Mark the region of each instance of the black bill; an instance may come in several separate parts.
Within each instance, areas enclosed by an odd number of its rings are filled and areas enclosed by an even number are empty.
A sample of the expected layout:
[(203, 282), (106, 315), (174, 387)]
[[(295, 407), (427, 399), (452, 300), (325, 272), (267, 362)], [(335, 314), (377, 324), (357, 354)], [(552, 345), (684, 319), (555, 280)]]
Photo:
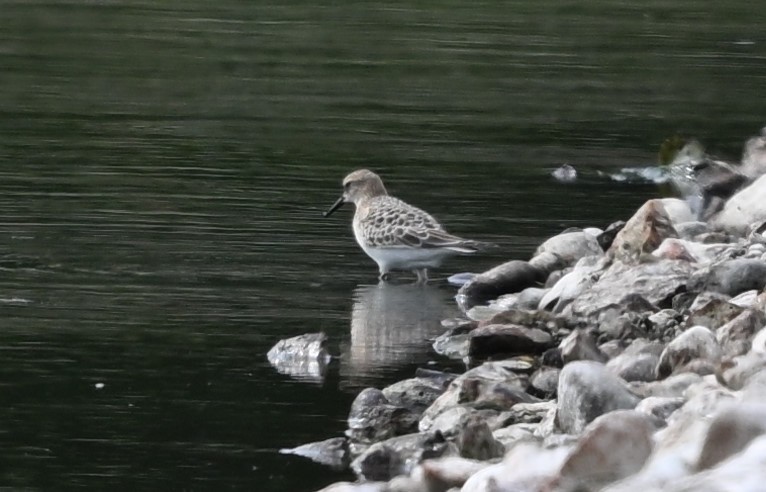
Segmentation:
[(344, 199), (342, 195), (330, 208), (330, 209), (323, 213), (323, 217), (328, 217), (338, 209), (344, 204)]

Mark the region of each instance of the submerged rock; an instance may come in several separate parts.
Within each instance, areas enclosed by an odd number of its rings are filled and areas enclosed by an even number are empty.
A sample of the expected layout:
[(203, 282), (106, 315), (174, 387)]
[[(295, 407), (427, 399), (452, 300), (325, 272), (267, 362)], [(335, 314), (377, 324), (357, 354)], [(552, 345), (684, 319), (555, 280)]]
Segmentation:
[(288, 454), (305, 457), (317, 463), (336, 469), (343, 469), (347, 467), (349, 463), (349, 457), (348, 444), (346, 438), (339, 437), (302, 445), (295, 448), (287, 449), (280, 449), (280, 454)]
[(331, 357), (324, 347), (328, 337), (323, 333), (312, 333), (281, 340), (268, 351), (267, 358), (271, 364), (279, 373), (302, 379), (322, 381)]
[(586, 425), (602, 414), (621, 409), (631, 409), (635, 407), (640, 399), (628, 390), (625, 382), (610, 373), (603, 364), (590, 361), (575, 361), (565, 366), (561, 373), (558, 388), (558, 398), (557, 415), (558, 423), (562, 431), (569, 433), (580, 433)]

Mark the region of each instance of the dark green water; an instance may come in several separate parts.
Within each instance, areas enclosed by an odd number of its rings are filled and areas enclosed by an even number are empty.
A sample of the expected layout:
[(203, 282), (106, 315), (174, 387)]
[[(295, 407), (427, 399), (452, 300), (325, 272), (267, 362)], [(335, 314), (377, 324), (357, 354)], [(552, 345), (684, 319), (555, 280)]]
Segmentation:
[[(600, 226), (625, 217), (658, 189), (650, 185), (615, 184), (597, 176), (596, 171), (653, 164), (660, 141), (675, 132), (698, 136), (722, 157), (738, 159), (743, 140), (766, 124), (766, 12), (754, 2), (477, 2), (133, 1), (0, 1), (0, 488), (15, 490), (218, 490), (309, 491), (346, 477), (276, 450), (339, 435), (351, 400), (362, 386), (383, 386), (435, 360), (423, 340), (439, 331), (439, 320), (454, 314), (453, 290), (441, 282), (418, 290), (407, 284), (377, 286), (375, 265), (357, 250), (349, 229), (350, 210), (324, 220), (319, 214), (337, 198), (340, 178), (353, 168), (368, 167), (382, 173), (391, 192), (434, 213), (455, 233), (499, 243), (503, 248), (490, 256), (455, 259), (440, 272), (479, 271), (508, 258), (527, 258), (541, 239), (569, 226)], [(274, 372), (264, 354), (279, 338), (323, 329), (341, 358), (323, 383), (300, 382)], [(578, 167), (585, 178), (573, 186), (552, 183), (547, 172), (566, 161)]]

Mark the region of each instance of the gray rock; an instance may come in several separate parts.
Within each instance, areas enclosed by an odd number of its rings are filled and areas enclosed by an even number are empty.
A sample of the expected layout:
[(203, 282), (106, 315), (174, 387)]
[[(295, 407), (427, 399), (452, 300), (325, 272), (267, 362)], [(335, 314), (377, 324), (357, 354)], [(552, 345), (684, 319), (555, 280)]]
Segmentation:
[(545, 253), (538, 254), (529, 261), (529, 263), (532, 267), (536, 268), (541, 272), (542, 276), (547, 279), (553, 273), (561, 270), (567, 267), (567, 265), (564, 259), (553, 253), (547, 252)]
[(546, 289), (534, 287), (529, 287), (520, 292), (517, 299), (517, 305), (519, 309), (527, 309), (529, 310), (536, 309), (543, 297), (549, 291)]
[(651, 417), (664, 424), (671, 415), (675, 411), (683, 405), (685, 401), (682, 397), (665, 397), (651, 396), (644, 399), (636, 406), (635, 410)]
[(766, 200), (763, 199), (766, 194), (766, 176), (762, 176), (751, 184), (738, 192), (727, 201), (723, 208), (710, 222), (715, 226), (736, 234), (743, 234), (747, 231), (749, 226), (754, 223), (766, 220)]
[(301, 379), (306, 379), (322, 382), (331, 358), (325, 348), (326, 334), (321, 333), (306, 334), (281, 340), (268, 351), (267, 358), (272, 366), (280, 373)]
[(640, 381), (652, 381), (656, 380), (656, 368), (659, 361), (659, 356), (652, 353), (623, 353), (608, 362), (606, 367), (614, 374), (627, 382)]
[(576, 169), (572, 166), (568, 164), (564, 164), (551, 172), (551, 176), (557, 181), (564, 183), (568, 183), (573, 182), (577, 180), (577, 173)]
[(678, 326), (681, 320), (681, 315), (673, 309), (664, 309), (648, 316), (647, 320), (650, 325), (652, 331), (656, 333), (664, 333)]
[(565, 366), (561, 373), (558, 388), (558, 396), (557, 417), (559, 426), (565, 433), (579, 433), (591, 422), (600, 415), (619, 409), (632, 409), (637, 405), (639, 398), (630, 392), (624, 382), (609, 372), (604, 365), (590, 361), (575, 361)]
[(676, 230), (680, 238), (690, 240), (699, 235), (709, 232), (707, 223), (699, 221), (690, 221), (681, 223), (675, 225)]
[(349, 459), (348, 444), (346, 438), (339, 437), (328, 439), (323, 441), (310, 443), (289, 449), (280, 449), (280, 454), (288, 454), (300, 456), (307, 458), (315, 462), (338, 470), (346, 468), (349, 463)]
[(604, 253), (597, 240), (593, 235), (582, 231), (575, 232), (567, 232), (551, 237), (538, 247), (533, 256), (533, 258), (538, 255), (545, 253), (551, 253), (559, 257), (564, 262), (564, 266), (569, 266), (573, 265), (582, 258), (588, 256), (602, 256)]
[(589, 289), (599, 278), (603, 270), (603, 258), (599, 256), (592, 256), (581, 259), (572, 270), (563, 275), (546, 293), (539, 302), (538, 309), (547, 309), (557, 313), (562, 311), (570, 303)]
[(519, 292), (525, 289), (542, 283), (545, 279), (545, 274), (525, 261), (512, 260), (491, 269), (478, 275), (472, 280), (461, 287), (456, 297), (457, 303), (464, 312), (477, 304), (483, 304), (504, 294)]
[(543, 398), (553, 398), (556, 394), (560, 372), (560, 369), (555, 367), (543, 366), (533, 373), (530, 379), (530, 387), (528, 391), (536, 396)]
[(464, 373), (454, 380), (443, 394), (437, 398), (434, 402), (422, 415), (419, 426), (420, 431), (428, 431), (437, 416), (448, 409), (458, 405), (473, 402), (478, 400), (491, 402), (500, 399), (506, 399), (511, 396), (510, 389), (517, 390), (515, 396), (522, 395), (528, 384), (528, 377), (515, 372), (502, 361), (495, 361), (485, 363)]
[(655, 429), (649, 418), (644, 414), (631, 410), (617, 410), (599, 417), (589, 424), (562, 466), (552, 488), (558, 490), (595, 490), (606, 484), (625, 477), (639, 471), (652, 452), (652, 435)]
[(360, 483), (338, 482), (325, 487), (317, 492), (388, 492), (388, 484), (385, 482), (368, 482)]
[(659, 260), (659, 261), (630, 266), (617, 262), (611, 265), (590, 289), (581, 294), (568, 305), (563, 313), (588, 318), (597, 316), (599, 312), (612, 305), (619, 305), (621, 301), (631, 294), (640, 296), (653, 306), (661, 306), (668, 303), (676, 293), (686, 288), (687, 281), (694, 269), (688, 262), (672, 260)]
[[(741, 314), (745, 309), (731, 303), (727, 300), (707, 295), (699, 301), (695, 300), (690, 309), (690, 313), (686, 322), (687, 326), (693, 326), (697, 325), (704, 326), (712, 330), (716, 330)], [(704, 297), (701, 293), (697, 298)]]
[(411, 488), (412, 492), (445, 492), (453, 488), (459, 488), (473, 475), (488, 466), (490, 463), (458, 457), (445, 457), (443, 458), (431, 459), (423, 461), (412, 473), (412, 478), (418, 481), (422, 486), (415, 488)]
[(625, 221), (617, 221), (610, 224), (601, 234), (597, 236), (597, 240), (602, 249), (606, 251), (611, 247), (617, 234), (625, 227), (626, 223)]
[(544, 331), (534, 328), (528, 328), (518, 325), (491, 324), (477, 328), (470, 333), (469, 344), (469, 357), (477, 359), (485, 359), (500, 354), (508, 355), (519, 354), (539, 354), (554, 345), (551, 335)]
[(607, 253), (609, 257), (626, 264), (636, 264), (644, 254), (648, 254), (655, 250), (661, 244), (663, 240), (669, 237), (679, 237), (661, 200), (654, 199), (646, 202), (628, 221), (625, 226), (616, 236), (613, 243)]
[(503, 456), (505, 449), (504, 445), (493, 437), (492, 432), (487, 423), (482, 420), (470, 415), (463, 423), (454, 441), (459, 451), (460, 455), (465, 458), (481, 460), (487, 460)]
[(421, 413), (435, 401), (446, 389), (446, 385), (435, 380), (423, 378), (412, 378), (397, 382), (383, 389), (382, 392), (391, 404), (409, 409), (417, 414)]
[(586, 331), (586, 330), (576, 329), (560, 343), (559, 347), (562, 359), (565, 364), (576, 360), (588, 360), (600, 362), (606, 362), (607, 358), (599, 349), (593, 337)]
[(470, 329), (466, 329), (462, 328), (452, 329), (447, 331), (435, 338), (432, 344), (434, 351), (438, 354), (452, 359), (461, 360), (465, 359), (468, 355), (470, 340)]
[(697, 463), (697, 469), (702, 470), (713, 467), (731, 456), (740, 452), (754, 439), (766, 432), (766, 404), (734, 404), (718, 411), (710, 425)]
[(455, 286), (460, 287), (464, 285), (474, 279), (477, 275), (476, 273), (464, 272), (465, 273), (460, 273), (449, 276), (447, 280), (449, 284)]
[(707, 290), (721, 293), (731, 296), (735, 296), (743, 292), (754, 289), (761, 290), (766, 286), (766, 262), (759, 259), (751, 259), (739, 258), (721, 262), (713, 265), (708, 269), (699, 272), (689, 281), (689, 290), (699, 292)]
[(721, 356), (721, 351), (713, 333), (704, 326), (695, 326), (688, 329), (669, 343), (661, 355), (657, 367), (657, 374), (659, 378), (664, 378), (686, 366), (695, 359), (701, 359), (713, 363), (718, 362)]
[(739, 315), (721, 327), (716, 332), (716, 338), (726, 356), (744, 355), (750, 350), (753, 338), (756, 332), (757, 332), (766, 326), (766, 315), (763, 311), (751, 309), (747, 309)]
[(721, 368), (719, 376), (720, 381), (729, 388), (736, 390), (742, 389), (751, 379), (761, 373), (766, 372), (766, 354), (752, 351), (747, 354), (724, 361)]
[(649, 382), (634, 382), (629, 385), (631, 391), (644, 397), (667, 397), (671, 398), (682, 397), (689, 387), (699, 383), (703, 380), (698, 374), (692, 373), (680, 373), (671, 376), (661, 381)]
[(411, 432), (417, 429), (419, 412), (414, 412), (406, 408), (391, 404), (381, 390), (371, 388), (367, 388), (361, 391), (352, 404), (348, 419), (348, 429), (345, 434), (353, 441), (368, 444)]
[(518, 423), (497, 430), (493, 432), (493, 436), (496, 440), (504, 445), (506, 449), (510, 449), (514, 445), (523, 440), (534, 441), (539, 440), (534, 436), (534, 432), (537, 426), (536, 424), (524, 423)]
[(357, 476), (366, 480), (374, 481), (379, 480), (388, 480), (398, 475), (408, 474), (422, 461), (426, 459), (457, 455), (457, 450), (453, 444), (446, 441), (440, 433), (417, 433), (395, 437), (373, 444), (351, 463), (351, 468)]

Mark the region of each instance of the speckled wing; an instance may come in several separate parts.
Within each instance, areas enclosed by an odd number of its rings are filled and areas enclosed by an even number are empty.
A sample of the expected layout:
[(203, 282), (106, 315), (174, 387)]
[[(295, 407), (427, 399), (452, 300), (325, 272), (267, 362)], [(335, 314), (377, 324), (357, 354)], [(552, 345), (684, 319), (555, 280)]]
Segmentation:
[(472, 242), (447, 233), (438, 221), (424, 211), (393, 197), (385, 196), (375, 201), (366, 215), (360, 222), (367, 243), (376, 247), (439, 248), (453, 248), (457, 251), (471, 252), (475, 249), (468, 244)]

